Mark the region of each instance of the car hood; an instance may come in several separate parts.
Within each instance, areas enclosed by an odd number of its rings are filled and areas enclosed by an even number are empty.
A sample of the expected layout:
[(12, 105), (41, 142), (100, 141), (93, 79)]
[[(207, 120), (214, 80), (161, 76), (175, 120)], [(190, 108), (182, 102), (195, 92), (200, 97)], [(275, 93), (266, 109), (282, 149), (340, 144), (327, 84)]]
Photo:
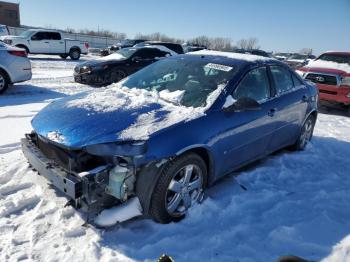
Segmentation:
[(123, 87), (114, 87), (107, 89), (82, 93), (58, 100), (50, 104), (37, 114), (32, 121), (32, 125), (36, 133), (41, 136), (67, 147), (74, 148), (81, 148), (89, 145), (113, 142), (126, 141), (143, 141), (148, 139), (153, 134), (178, 123), (202, 116), (203, 110), (199, 110), (176, 105), (166, 102), (159, 98), (159, 94), (138, 89), (131, 89)]
[(350, 73), (350, 65), (346, 64), (336, 63), (335, 62), (321, 61), (316, 60), (311, 62), (306, 66), (303, 67), (302, 70), (308, 72), (328, 73), (331, 74), (343, 75), (347, 74), (348, 76)]
[(0, 38), (3, 40), (7, 40), (8, 38), (8, 40), (19, 39), (26, 39), (24, 37), (20, 36), (7, 35)]

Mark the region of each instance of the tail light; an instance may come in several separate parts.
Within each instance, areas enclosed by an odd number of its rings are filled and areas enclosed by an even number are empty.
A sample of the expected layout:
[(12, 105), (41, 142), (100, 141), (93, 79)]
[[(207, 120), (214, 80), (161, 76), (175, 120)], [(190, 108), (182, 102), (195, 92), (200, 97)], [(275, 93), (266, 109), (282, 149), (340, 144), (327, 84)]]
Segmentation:
[(23, 57), (27, 57), (27, 55), (26, 51), (22, 50), (24, 51), (8, 51), (9, 54), (16, 56)]
[(88, 49), (89, 47), (89, 45), (86, 41), (85, 43), (85, 48)]

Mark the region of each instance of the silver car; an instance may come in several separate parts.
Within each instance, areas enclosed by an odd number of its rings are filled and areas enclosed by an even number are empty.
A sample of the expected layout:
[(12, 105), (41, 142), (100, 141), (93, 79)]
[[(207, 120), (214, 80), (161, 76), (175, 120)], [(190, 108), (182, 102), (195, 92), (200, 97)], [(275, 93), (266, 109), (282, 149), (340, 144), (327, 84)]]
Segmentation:
[(31, 79), (32, 75), (31, 64), (28, 58), (27, 59), (27, 54), (25, 50), (7, 45), (0, 41), (0, 94), (4, 92), (8, 87), (9, 85), (14, 83), (26, 81)]

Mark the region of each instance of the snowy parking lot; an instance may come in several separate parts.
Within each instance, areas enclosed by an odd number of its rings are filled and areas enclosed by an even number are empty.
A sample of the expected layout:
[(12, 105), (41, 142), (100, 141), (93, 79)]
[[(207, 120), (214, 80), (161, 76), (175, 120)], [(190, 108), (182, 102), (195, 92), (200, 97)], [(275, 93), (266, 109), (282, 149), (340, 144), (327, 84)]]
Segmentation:
[[(30, 121), (35, 114), (51, 101), (92, 88), (75, 83), (73, 79), (73, 69), (77, 62), (46, 56), (32, 56), (33, 79), (9, 88), (0, 99), (0, 261), (154, 261), (163, 253), (169, 254), (177, 261), (277, 261), (279, 256), (291, 254), (301, 256), (313, 261), (350, 261), (350, 118), (337, 111), (324, 112), (319, 114), (312, 143), (302, 152), (281, 151), (246, 168), (234, 175), (226, 177), (208, 190), (205, 202), (191, 209), (188, 217), (180, 222), (167, 225), (157, 224), (150, 220), (139, 219), (105, 230), (83, 225), (85, 216), (71, 207), (64, 207), (67, 200), (47, 184), (45, 180), (31, 170), (21, 152), (20, 141), (24, 134), (31, 131)], [(84, 56), (82, 60), (92, 58)]]

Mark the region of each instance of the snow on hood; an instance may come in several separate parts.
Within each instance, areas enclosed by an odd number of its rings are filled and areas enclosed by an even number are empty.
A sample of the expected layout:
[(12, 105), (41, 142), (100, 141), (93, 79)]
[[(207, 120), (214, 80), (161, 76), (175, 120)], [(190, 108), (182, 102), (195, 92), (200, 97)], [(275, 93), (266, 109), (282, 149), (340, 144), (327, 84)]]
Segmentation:
[(196, 108), (183, 106), (178, 104), (185, 92), (180, 90), (172, 92), (165, 90), (160, 92), (143, 90), (143, 89), (123, 87), (121, 82), (106, 89), (87, 93), (81, 97), (67, 102), (66, 108), (82, 108), (92, 112), (92, 114), (99, 112), (99, 113), (116, 111), (121, 108), (125, 110), (134, 110), (143, 107), (151, 106), (153, 104), (159, 104), (160, 106), (144, 113), (140, 113), (132, 124), (117, 134), (118, 138), (124, 140), (147, 140), (151, 134), (183, 121), (187, 122), (205, 115), (205, 111), (213, 104), (225, 86), (220, 84), (217, 89), (208, 96), (205, 107), (200, 107)]
[(116, 61), (124, 60), (127, 58), (125, 57), (119, 53), (112, 53), (114, 54), (110, 54), (110, 55), (98, 58), (95, 60), (106, 61), (113, 61), (118, 60)]
[(315, 60), (315, 61), (308, 62), (310, 63), (304, 68), (317, 68), (334, 69), (343, 71), (347, 73), (350, 73), (350, 64), (331, 62), (332, 61)]
[(187, 54), (198, 55), (205, 55), (218, 56), (225, 57), (229, 58), (242, 60), (250, 62), (261, 61), (265, 61), (276, 60), (272, 58), (265, 57), (249, 54), (245, 54), (229, 52), (225, 52), (209, 50), (199, 50), (201, 51), (190, 52)]

